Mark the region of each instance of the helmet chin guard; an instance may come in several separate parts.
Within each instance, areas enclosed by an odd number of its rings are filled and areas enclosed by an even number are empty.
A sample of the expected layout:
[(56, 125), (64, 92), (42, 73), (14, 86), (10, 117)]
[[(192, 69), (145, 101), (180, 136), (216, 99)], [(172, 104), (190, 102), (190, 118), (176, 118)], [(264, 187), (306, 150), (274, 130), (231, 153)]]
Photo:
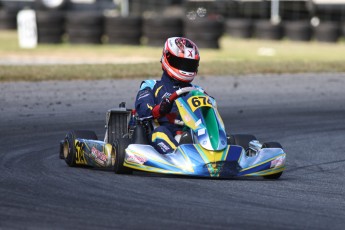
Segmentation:
[(167, 39), (164, 46), (163, 50), (163, 54), (161, 59), (162, 67), (168, 74), (172, 78), (178, 81), (187, 82), (191, 82), (197, 74), (199, 63), (200, 57), (198, 49), (194, 42), (186, 38), (180, 37), (173, 37)]

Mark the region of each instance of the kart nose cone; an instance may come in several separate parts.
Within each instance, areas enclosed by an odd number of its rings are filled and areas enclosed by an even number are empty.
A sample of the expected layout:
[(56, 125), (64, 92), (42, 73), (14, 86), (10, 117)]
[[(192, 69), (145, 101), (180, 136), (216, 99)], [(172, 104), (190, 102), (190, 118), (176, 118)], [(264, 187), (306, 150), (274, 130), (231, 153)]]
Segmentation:
[(223, 161), (219, 161), (217, 162), (213, 162), (206, 164), (205, 164), (204, 168), (205, 166), (208, 170), (211, 176), (216, 177), (232, 177), (237, 176), (241, 169), (242, 169), (239, 164), (238, 161), (227, 161), (229, 162)]

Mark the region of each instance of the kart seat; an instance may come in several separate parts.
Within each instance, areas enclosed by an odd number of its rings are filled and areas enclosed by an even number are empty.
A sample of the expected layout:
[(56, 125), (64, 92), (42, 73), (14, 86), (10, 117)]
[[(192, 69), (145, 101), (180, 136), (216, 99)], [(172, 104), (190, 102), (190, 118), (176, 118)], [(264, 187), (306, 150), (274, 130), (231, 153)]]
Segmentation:
[(181, 136), (181, 138), (179, 142), (180, 146), (182, 144), (193, 144), (193, 141), (192, 136), (190, 132), (191, 131), (184, 131)]
[(135, 127), (132, 138), (132, 143), (135, 144), (145, 144), (145, 145), (149, 144), (148, 137), (147, 139), (146, 129), (142, 126), (144, 125), (139, 124)]

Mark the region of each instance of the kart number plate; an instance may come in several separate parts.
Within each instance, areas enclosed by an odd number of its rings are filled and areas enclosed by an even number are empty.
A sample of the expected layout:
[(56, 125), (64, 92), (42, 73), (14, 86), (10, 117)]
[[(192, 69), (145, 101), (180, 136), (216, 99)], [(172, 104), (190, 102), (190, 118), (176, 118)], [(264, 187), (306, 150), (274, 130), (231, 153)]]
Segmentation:
[(189, 105), (193, 112), (197, 109), (201, 107), (212, 107), (212, 104), (210, 102), (209, 97), (205, 96), (193, 96), (189, 98), (187, 102), (188, 102)]

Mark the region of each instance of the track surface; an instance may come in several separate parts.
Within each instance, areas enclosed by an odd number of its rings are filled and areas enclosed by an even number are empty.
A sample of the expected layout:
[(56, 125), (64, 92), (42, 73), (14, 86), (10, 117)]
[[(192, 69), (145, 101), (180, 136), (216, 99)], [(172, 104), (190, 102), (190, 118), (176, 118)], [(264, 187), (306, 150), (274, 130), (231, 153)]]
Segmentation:
[(287, 169), (279, 181), (257, 179), (240, 179), (224, 180), (169, 177), (148, 174), (116, 175), (112, 172), (86, 168), (71, 168), (58, 158), (58, 142), (69, 129), (94, 129), (100, 137), (104, 136), (105, 111), (111, 107), (116, 107), (122, 100), (132, 105), (140, 80), (49, 82), (27, 83), (0, 83), (0, 229), (59, 229), (63, 228), (84, 229), (178, 229), (186, 228), (203, 229), (344, 229), (345, 219), (345, 75), (337, 74), (293, 75), (199, 78), (197, 82), (216, 98), (228, 132), (239, 133), (253, 133), (262, 141), (280, 141), (287, 153)]

